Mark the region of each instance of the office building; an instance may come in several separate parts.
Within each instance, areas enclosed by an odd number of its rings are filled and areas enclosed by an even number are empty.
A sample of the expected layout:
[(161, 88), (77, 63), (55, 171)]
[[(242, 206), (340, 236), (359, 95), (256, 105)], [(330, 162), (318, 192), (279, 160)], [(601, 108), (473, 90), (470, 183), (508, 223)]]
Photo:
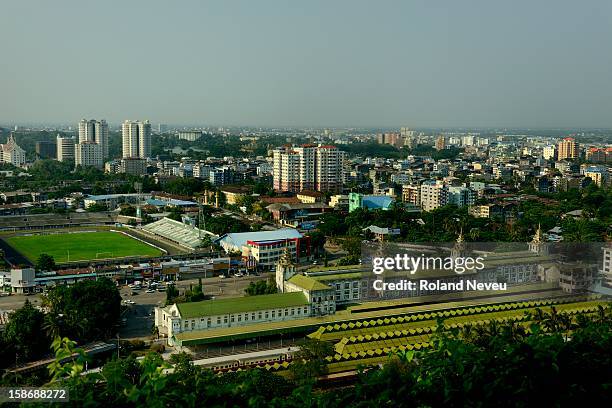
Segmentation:
[(133, 175), (144, 175), (147, 173), (147, 169), (146, 160), (141, 158), (122, 158), (119, 165), (118, 170), (119, 173), (123, 173)]
[(569, 137), (564, 139), (558, 143), (558, 160), (571, 159), (571, 160), (579, 158), (579, 145), (574, 138)]
[(90, 119), (92, 120), (82, 119), (78, 125), (78, 143), (82, 143), (86, 142), (95, 143), (100, 145), (103, 156), (104, 159), (108, 158), (108, 142), (109, 134), (108, 125), (105, 120), (99, 120)]
[(84, 141), (86, 142), (79, 143), (75, 145), (74, 156), (76, 166), (84, 166), (82, 167), (90, 166), (102, 169), (104, 164), (103, 153), (103, 147), (99, 144), (94, 142), (88, 141)]
[(57, 156), (57, 161), (73, 161), (75, 158), (75, 139), (71, 137), (65, 137), (58, 134), (56, 140)]
[(36, 156), (42, 159), (56, 159), (56, 154), (57, 149), (56, 147), (56, 143), (52, 141), (38, 141), (35, 146)]
[(122, 125), (122, 158), (135, 158), (137, 157), (145, 159), (151, 156), (151, 126), (149, 121), (137, 121), (125, 120)]
[(275, 190), (282, 191), (299, 192), (305, 190), (312, 190), (322, 192), (340, 192), (342, 188), (343, 164), (345, 157), (345, 153), (334, 146), (326, 145), (303, 145), (299, 147), (283, 147), (273, 151), (273, 180)]
[(200, 139), (202, 136), (202, 131), (194, 130), (190, 130), (188, 131), (180, 131), (177, 133), (177, 137), (182, 140), (192, 141), (196, 141)]

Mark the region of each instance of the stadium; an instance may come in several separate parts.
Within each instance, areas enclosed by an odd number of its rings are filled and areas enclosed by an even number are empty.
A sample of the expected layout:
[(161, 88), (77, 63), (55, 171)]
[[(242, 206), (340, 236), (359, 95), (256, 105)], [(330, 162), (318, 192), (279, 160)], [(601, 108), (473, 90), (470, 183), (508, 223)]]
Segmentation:
[(114, 213), (73, 213), (65, 215), (48, 214), (4, 217), (0, 220), (0, 248), (7, 263), (14, 266), (35, 264), (39, 256), (44, 253), (52, 256), (58, 265), (72, 265), (88, 262), (100, 262), (116, 260), (137, 260), (144, 261), (169, 255), (175, 255), (193, 251), (197, 246), (198, 233), (194, 228), (173, 220), (163, 219), (143, 228), (128, 227), (124, 224), (127, 220)]

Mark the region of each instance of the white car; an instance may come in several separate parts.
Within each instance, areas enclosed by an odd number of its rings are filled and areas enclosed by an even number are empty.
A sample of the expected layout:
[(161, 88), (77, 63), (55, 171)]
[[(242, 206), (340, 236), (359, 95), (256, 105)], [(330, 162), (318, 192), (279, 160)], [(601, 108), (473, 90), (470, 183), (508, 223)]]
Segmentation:
[(149, 289), (144, 293), (155, 293), (155, 290), (153, 289)]

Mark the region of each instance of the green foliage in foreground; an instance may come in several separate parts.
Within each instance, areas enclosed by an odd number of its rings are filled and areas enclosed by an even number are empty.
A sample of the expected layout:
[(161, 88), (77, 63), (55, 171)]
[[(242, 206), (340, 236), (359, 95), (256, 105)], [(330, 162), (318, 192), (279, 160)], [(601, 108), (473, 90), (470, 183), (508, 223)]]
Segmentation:
[[(53, 378), (64, 378), (63, 385), (70, 389), (70, 403), (61, 406), (139, 406), (158, 407), (171, 406), (326, 407), (360, 407), (383, 406), (401, 407), (482, 406), (512, 407), (519, 406), (576, 406), (587, 402), (591, 406), (610, 406), (612, 377), (612, 316), (602, 308), (598, 314), (580, 315), (561, 324), (551, 324), (560, 318), (555, 314), (538, 318), (529, 331), (517, 323), (493, 324), (488, 327), (437, 333), (432, 350), (417, 352), (411, 351), (391, 355), (383, 368), (374, 368), (360, 374), (353, 387), (334, 389), (315, 389), (312, 381), (303, 381), (308, 372), (320, 374), (326, 371), (317, 364), (299, 371), (295, 382), (260, 369), (219, 375), (193, 365), (184, 354), (174, 357), (175, 371), (169, 374), (163, 372), (168, 366), (158, 355), (150, 354), (140, 363), (132, 357), (107, 363), (100, 373), (81, 376), (82, 363), (79, 359), (68, 366), (55, 364), (50, 367)], [(310, 345), (305, 353), (319, 359), (325, 352), (324, 347)], [(61, 354), (61, 342), (55, 342), (56, 353)], [(64, 342), (64, 348), (72, 345)]]

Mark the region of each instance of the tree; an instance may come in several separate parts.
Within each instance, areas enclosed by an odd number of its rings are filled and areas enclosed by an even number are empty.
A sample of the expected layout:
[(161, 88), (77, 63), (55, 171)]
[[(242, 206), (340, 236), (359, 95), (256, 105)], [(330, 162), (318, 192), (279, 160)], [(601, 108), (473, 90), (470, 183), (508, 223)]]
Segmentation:
[(71, 286), (58, 286), (50, 290), (47, 299), (50, 309), (49, 313), (63, 317), (63, 321), (61, 326), (62, 336), (85, 342), (110, 338), (116, 333), (118, 320), (120, 316), (120, 305), (121, 297), (115, 284), (110, 279), (102, 278), (96, 281), (81, 281)]
[(52, 271), (56, 269), (56, 264), (53, 256), (49, 255), (45, 253), (43, 253), (39, 255), (39, 256), (36, 263), (36, 269), (39, 271)]
[(290, 370), (293, 380), (300, 384), (305, 384), (314, 383), (318, 377), (327, 374), (328, 370), (327, 364), (325, 358), (333, 353), (333, 347), (330, 343), (317, 340), (310, 339), (300, 345), (300, 350), (294, 356), (293, 362), (290, 367)]
[[(22, 362), (36, 359), (41, 357), (49, 351), (50, 340), (46, 335), (43, 328), (44, 322), (44, 314), (33, 306), (27, 299), (22, 307), (9, 315), (9, 320), (3, 334), (4, 341), (17, 355), (17, 359)], [(8, 361), (5, 361), (4, 364), (8, 365)]]
[(268, 294), (272, 294), (277, 293), (278, 289), (274, 280), (271, 276), (267, 282), (262, 280), (255, 282), (250, 282), (249, 286), (245, 290), (245, 294), (249, 296), (254, 296)]

